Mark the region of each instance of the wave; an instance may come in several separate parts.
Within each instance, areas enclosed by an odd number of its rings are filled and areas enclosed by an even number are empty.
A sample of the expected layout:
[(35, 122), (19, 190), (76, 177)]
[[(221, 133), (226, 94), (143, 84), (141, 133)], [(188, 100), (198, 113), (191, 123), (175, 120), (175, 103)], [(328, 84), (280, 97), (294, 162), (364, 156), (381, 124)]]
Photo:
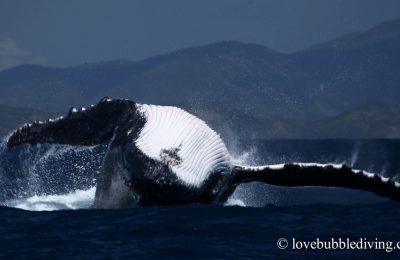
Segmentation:
[(17, 199), (4, 202), (4, 206), (16, 208), (33, 211), (48, 211), (74, 209), (80, 209), (89, 208), (92, 204), (94, 200), (95, 192), (95, 187), (85, 190), (77, 190), (72, 192), (68, 194), (58, 195), (46, 195), (34, 196), (22, 199)]

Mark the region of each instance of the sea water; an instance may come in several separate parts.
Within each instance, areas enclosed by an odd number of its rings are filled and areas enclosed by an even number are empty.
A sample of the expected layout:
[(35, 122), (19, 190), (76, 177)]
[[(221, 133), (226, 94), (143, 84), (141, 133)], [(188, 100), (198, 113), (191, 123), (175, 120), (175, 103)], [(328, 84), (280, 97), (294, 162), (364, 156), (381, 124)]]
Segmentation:
[[(94, 198), (96, 179), (101, 168), (101, 161), (106, 149), (106, 145), (88, 148), (40, 145), (36, 146), (24, 146), (10, 151), (1, 147), (0, 172), (0, 184), (2, 188), (0, 214), (0, 257), (7, 258), (55, 257), (59, 258), (80, 257), (95, 258), (109, 257), (120, 258), (124, 257), (165, 258), (237, 258), (278, 256), (282, 257), (307, 256), (397, 257), (400, 250), (376, 249), (303, 249), (293, 248), (293, 241), (307, 242), (319, 240), (348, 239), (353, 241), (394, 242), (400, 241), (398, 217), (400, 213), (399, 203), (365, 192), (330, 188), (283, 188), (260, 184), (241, 185), (225, 205), (202, 205), (147, 207), (115, 210), (93, 210), (90, 206)], [(345, 163), (354, 167), (392, 177), (400, 174), (400, 140), (253, 140), (229, 148), (237, 162), (253, 165), (289, 162)], [(278, 249), (277, 242), (281, 238), (288, 239), (287, 249)]]

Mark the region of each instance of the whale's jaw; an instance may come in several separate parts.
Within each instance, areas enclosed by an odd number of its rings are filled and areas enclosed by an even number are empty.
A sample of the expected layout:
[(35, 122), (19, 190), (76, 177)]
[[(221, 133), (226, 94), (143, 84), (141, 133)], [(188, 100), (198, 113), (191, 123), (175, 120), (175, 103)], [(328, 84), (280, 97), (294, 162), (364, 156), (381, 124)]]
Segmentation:
[[(112, 197), (108, 190), (112, 188), (111, 176), (118, 176), (119, 184), (127, 186), (123, 188), (115, 185), (115, 192), (121, 191), (131, 197), (129, 200), (115, 198), (114, 204), (122, 205), (127, 201), (140, 205), (156, 205), (224, 202), (225, 198), (226, 188), (231, 172), (232, 166), (229, 154), (220, 137), (201, 120), (178, 108), (144, 105), (138, 105), (137, 114), (130, 119), (117, 129), (104, 162), (104, 171), (100, 180), (95, 203), (97, 207), (108, 207), (109, 203), (103, 194)], [(116, 164), (120, 169), (116, 170)], [(124, 191), (128, 187), (129, 192)]]

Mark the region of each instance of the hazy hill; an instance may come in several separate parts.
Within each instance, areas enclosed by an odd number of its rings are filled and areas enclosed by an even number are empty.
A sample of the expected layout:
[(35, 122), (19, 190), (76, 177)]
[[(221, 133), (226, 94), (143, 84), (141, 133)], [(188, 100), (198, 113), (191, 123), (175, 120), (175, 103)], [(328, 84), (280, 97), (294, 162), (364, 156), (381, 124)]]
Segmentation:
[(48, 118), (52, 116), (52, 114), (40, 111), (27, 108), (17, 107), (12, 107), (0, 105), (0, 136), (4, 136), (17, 127), (25, 123), (30, 122), (37, 120), (43, 120)]
[(279, 119), (264, 119), (244, 114), (240, 111), (227, 111), (223, 109), (214, 109), (210, 111), (206, 108), (200, 109), (188, 109), (193, 113), (203, 119), (214, 128), (224, 135), (231, 135), (235, 137), (257, 139), (273, 139), (280, 138), (299, 139), (308, 138), (312, 139), (327, 138), (348, 138), (352, 139), (363, 138), (400, 138), (400, 105), (389, 105), (377, 103), (368, 103), (344, 112), (338, 115), (317, 120), (300, 120), (283, 118)]
[(399, 71), (400, 65), (400, 20), (397, 20), (383, 23), (363, 33), (352, 33), (318, 45), (298, 53), (292, 55), (298, 66), (302, 68), (307, 74), (319, 83), (311, 94), (313, 100), (317, 100), (335, 111), (342, 111), (366, 102), (375, 101), (394, 103), (400, 103), (400, 75)]
[[(263, 133), (267, 136), (290, 136), (304, 135), (303, 122), (315, 122), (330, 118), (325, 123), (366, 103), (377, 102), (384, 104), (400, 104), (400, 19), (381, 24), (367, 31), (346, 35), (293, 54), (282, 54), (260, 45), (231, 42), (222, 42), (200, 47), (186, 49), (136, 62), (118, 61), (85, 64), (66, 68), (54, 68), (26, 65), (0, 72), (0, 104), (11, 106), (22, 106), (45, 111), (59, 111), (63, 113), (71, 106), (86, 106), (97, 101), (104, 96), (128, 98), (144, 103), (167, 104), (179, 104), (193, 111), (197, 110), (207, 116), (226, 118), (232, 125), (241, 122), (235, 129), (252, 129), (256, 127), (267, 128)], [(315, 135), (322, 126), (314, 125), (315, 130), (308, 135)]]
[(376, 103), (370, 103), (345, 112), (335, 117), (321, 120), (312, 124), (308, 132), (308, 133), (312, 133), (311, 137), (338, 138), (400, 138), (400, 105), (387, 105)]
[(130, 98), (139, 102), (169, 104), (194, 102), (206, 104), (222, 104), (243, 110), (256, 111), (267, 116), (293, 113), (300, 110), (294, 109), (304, 98), (304, 87), (299, 86), (298, 82), (308, 82), (307, 76), (293, 68), (287, 58), (262, 46), (232, 42), (223, 42), (202, 47), (183, 50), (166, 55), (156, 57), (139, 62), (115, 62), (83, 65), (75, 67), (60, 69), (32, 66), (23, 66), (0, 73), (0, 88), (2, 92), (0, 103), (11, 105), (23, 105), (46, 110), (62, 110), (72, 105), (81, 105), (95, 102), (103, 96)]

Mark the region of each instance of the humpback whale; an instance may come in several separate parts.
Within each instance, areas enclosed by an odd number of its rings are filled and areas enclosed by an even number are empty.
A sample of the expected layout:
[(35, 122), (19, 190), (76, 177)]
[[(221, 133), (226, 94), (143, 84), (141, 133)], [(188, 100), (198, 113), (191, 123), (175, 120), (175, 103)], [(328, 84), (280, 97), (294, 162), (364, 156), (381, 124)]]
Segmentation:
[(15, 130), (8, 138), (6, 143), (9, 148), (25, 143), (33, 144), (42, 143), (92, 146), (110, 141), (97, 182), (93, 208), (120, 208), (134, 206), (203, 203), (224, 203), (241, 183), (260, 182), (273, 185), (286, 186), (325, 186), (357, 189), (371, 192), (395, 200), (400, 200), (400, 184), (395, 180), (361, 170), (356, 170), (344, 165), (308, 163), (290, 163), (252, 167), (235, 165), (221, 137), (199, 118), (177, 107), (140, 104), (126, 99), (115, 99), (103, 98), (98, 103), (87, 108), (71, 108), (67, 116), (27, 124)]

